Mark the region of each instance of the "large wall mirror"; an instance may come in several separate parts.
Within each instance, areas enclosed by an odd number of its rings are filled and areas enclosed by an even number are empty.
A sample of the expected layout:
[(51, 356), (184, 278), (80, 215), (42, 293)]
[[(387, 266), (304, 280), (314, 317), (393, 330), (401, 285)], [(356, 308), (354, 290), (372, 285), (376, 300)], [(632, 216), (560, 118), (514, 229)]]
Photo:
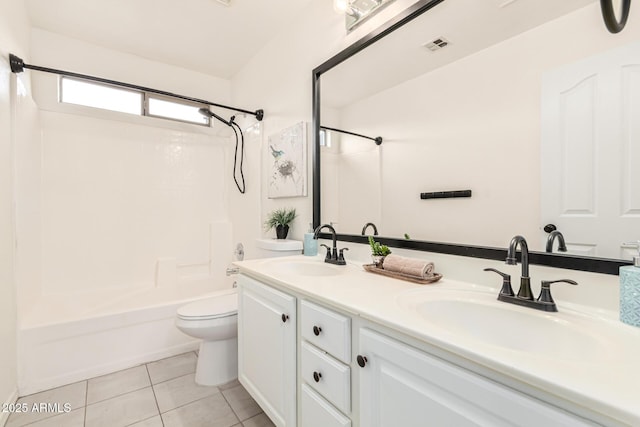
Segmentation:
[[(364, 242), (361, 232), (365, 223), (374, 223), (382, 240), (395, 246), (499, 259), (513, 235), (524, 235), (535, 254), (530, 259), (535, 263), (615, 274), (619, 266), (629, 263), (636, 249), (627, 243), (640, 239), (640, 123), (636, 118), (640, 112), (640, 28), (630, 26), (620, 35), (611, 35), (603, 24), (597, 0), (424, 0), (314, 70), (314, 131), (315, 135), (314, 224), (333, 223), (342, 240)], [(374, 137), (383, 137), (383, 144), (346, 133), (321, 130), (322, 126)]]

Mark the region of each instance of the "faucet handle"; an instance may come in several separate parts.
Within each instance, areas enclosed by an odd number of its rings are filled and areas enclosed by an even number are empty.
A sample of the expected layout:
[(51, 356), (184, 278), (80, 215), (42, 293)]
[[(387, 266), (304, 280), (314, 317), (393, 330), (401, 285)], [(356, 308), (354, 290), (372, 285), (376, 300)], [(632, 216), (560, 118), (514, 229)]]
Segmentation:
[(331, 249), (328, 245), (324, 244), (320, 244), (320, 246), (325, 247), (327, 250), (325, 258), (325, 260), (327, 259), (331, 259)]
[(572, 280), (568, 279), (559, 279), (561, 280), (548, 281), (544, 281), (546, 280), (541, 281), (541, 289), (540, 294), (537, 300), (542, 303), (555, 304), (555, 303), (551, 295), (550, 288), (551, 283), (557, 283), (561, 282), (566, 283), (573, 285), (578, 285), (578, 283)]
[(482, 271), (489, 271), (494, 272), (500, 275), (503, 279), (502, 288), (500, 291), (500, 295), (503, 295), (514, 296), (514, 293), (511, 286), (511, 276), (496, 269), (492, 268), (486, 268)]
[(348, 252), (349, 248), (343, 248), (339, 250), (339, 254), (338, 261), (345, 261), (343, 251), (347, 250)]

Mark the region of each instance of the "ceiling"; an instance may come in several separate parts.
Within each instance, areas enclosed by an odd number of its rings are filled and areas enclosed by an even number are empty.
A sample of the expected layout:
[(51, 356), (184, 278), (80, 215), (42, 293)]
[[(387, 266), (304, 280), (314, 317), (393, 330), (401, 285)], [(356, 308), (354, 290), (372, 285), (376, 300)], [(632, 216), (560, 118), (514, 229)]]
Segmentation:
[(228, 7), (215, 0), (26, 0), (28, 11), (34, 27), (57, 33), (137, 56), (229, 79), (278, 33), (280, 28), (295, 19), (312, 0), (231, 0)]

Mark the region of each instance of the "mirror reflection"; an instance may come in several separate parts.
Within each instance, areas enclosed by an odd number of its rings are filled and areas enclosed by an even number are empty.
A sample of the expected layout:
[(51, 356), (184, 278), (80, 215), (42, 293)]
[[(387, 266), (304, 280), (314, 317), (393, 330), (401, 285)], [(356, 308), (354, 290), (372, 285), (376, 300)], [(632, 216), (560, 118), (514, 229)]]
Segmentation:
[[(603, 26), (598, 2), (587, 0), (551, 1), (447, 0), (321, 76), (321, 125), (384, 139), (381, 145), (357, 136), (325, 130), (321, 152), (321, 223), (333, 223), (340, 233), (360, 235), (366, 223), (374, 223), (380, 236), (503, 248), (516, 233), (526, 236), (532, 250), (607, 258), (630, 259), (636, 249), (625, 243), (640, 239), (640, 126), (634, 118), (640, 113), (640, 27), (629, 24), (623, 33), (613, 36)], [(471, 197), (445, 197), (467, 190)], [(438, 195), (422, 200), (421, 193)]]

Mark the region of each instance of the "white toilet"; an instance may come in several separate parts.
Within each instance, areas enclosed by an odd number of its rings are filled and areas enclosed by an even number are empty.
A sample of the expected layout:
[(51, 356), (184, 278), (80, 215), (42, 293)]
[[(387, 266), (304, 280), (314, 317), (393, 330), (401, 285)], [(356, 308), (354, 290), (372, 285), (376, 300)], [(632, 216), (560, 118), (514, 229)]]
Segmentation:
[[(176, 325), (182, 332), (193, 337), (202, 339), (200, 347), (195, 379), (196, 383), (203, 385), (216, 385), (223, 384), (237, 378), (237, 292), (207, 298), (182, 306), (177, 310)], [(256, 243), (259, 257), (273, 257), (295, 255), (300, 255), (302, 248), (302, 242), (293, 240), (259, 239)]]
[(176, 326), (184, 333), (193, 337), (202, 339), (200, 346), (195, 379), (196, 383), (203, 385), (217, 385), (225, 383), (237, 378), (237, 293), (233, 292), (204, 299), (180, 307), (177, 311)]

